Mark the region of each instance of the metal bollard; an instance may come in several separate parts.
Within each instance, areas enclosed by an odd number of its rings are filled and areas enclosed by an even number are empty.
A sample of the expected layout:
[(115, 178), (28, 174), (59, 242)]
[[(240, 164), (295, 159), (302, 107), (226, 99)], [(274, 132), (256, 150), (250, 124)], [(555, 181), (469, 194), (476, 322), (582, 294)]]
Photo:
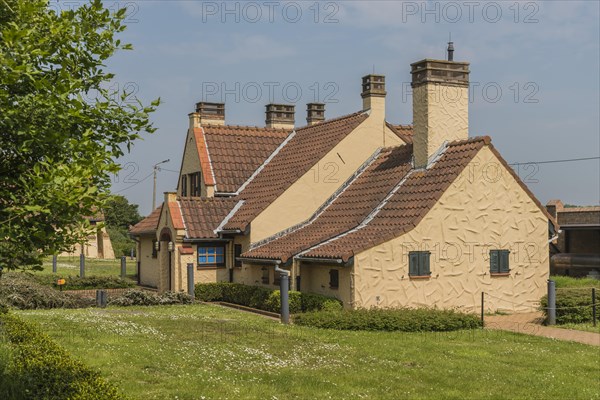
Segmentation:
[(592, 288), (592, 318), (593, 326), (596, 327), (597, 321), (596, 323), (597, 318), (596, 300), (596, 288)]
[(548, 280), (548, 299), (547, 322), (548, 325), (556, 325), (556, 295), (555, 282), (552, 280)]
[(281, 322), (285, 324), (289, 324), (289, 318), (290, 320), (289, 311), (289, 278), (287, 274), (280, 274), (280, 289), (281, 311)]
[(107, 292), (104, 290), (97, 290), (96, 293), (96, 303), (97, 307), (104, 308), (106, 307), (107, 303)]
[(188, 294), (193, 298), (195, 297), (194, 278), (194, 264), (192, 263), (188, 263), (187, 266), (187, 274), (188, 290)]
[(85, 277), (85, 258), (84, 254), (80, 254), (80, 277)]
[(125, 278), (126, 276), (126, 256), (122, 256), (121, 259), (121, 278)]
[(52, 258), (52, 271), (53, 273), (57, 273), (57, 255), (53, 255)]

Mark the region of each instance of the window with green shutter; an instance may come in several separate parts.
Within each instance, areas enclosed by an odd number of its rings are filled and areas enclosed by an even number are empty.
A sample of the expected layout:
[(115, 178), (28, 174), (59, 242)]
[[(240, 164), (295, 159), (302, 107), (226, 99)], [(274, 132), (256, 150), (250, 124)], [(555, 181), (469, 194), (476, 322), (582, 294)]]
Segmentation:
[(509, 273), (510, 270), (509, 265), (509, 255), (510, 251), (502, 249), (503, 250), (490, 250), (490, 273), (495, 274), (502, 274)]
[(426, 276), (431, 276), (430, 267), (430, 251), (414, 251), (409, 253), (409, 276), (413, 277)]

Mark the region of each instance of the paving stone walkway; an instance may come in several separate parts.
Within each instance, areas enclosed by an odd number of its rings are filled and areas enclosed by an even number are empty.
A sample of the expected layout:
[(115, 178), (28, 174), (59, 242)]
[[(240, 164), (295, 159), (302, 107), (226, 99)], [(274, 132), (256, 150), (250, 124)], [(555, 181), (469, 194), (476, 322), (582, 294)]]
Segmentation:
[(519, 314), (486, 316), (484, 319), (486, 329), (510, 331), (520, 333), (569, 341), (573, 341), (590, 345), (600, 346), (600, 334), (598, 333), (552, 327), (542, 325), (544, 318), (542, 312), (520, 313)]

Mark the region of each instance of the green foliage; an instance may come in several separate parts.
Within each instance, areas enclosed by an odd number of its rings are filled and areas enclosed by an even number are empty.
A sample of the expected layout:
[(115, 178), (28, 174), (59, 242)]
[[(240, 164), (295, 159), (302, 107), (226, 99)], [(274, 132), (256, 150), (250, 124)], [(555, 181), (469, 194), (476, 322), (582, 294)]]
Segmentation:
[(80, 362), (74, 359), (62, 348), (57, 345), (47, 336), (31, 325), (23, 321), (17, 316), (5, 313), (0, 315), (1, 328), (8, 342), (9, 353), (0, 357), (0, 398), (7, 399), (96, 399), (100, 400), (123, 399), (117, 389), (101, 378), (98, 372), (90, 369)]
[(128, 230), (130, 226), (137, 224), (142, 218), (139, 213), (137, 204), (130, 204), (128, 200), (124, 196), (118, 195), (111, 195), (107, 200), (103, 210), (105, 219), (106, 225), (110, 227), (116, 227)]
[(480, 320), (476, 315), (466, 314), (451, 310), (398, 308), (400, 309), (364, 309), (340, 311), (324, 311), (299, 314), (294, 317), (294, 324), (326, 329), (364, 331), (392, 331), (415, 332), (448, 331), (453, 331), (463, 329), (473, 329), (481, 326)]
[(595, 279), (591, 278), (577, 278), (566, 276), (553, 276), (549, 279), (555, 281), (556, 288), (572, 288), (576, 287), (581, 288), (589, 288), (594, 287), (600, 290), (600, 280)]
[[(267, 311), (276, 312), (280, 311), (280, 291), (257, 286), (252, 286), (235, 283), (220, 282), (216, 283), (196, 284), (195, 289), (195, 295), (197, 300), (204, 301), (220, 301), (242, 305)], [(333, 298), (317, 294), (293, 291), (289, 291), (289, 299), (290, 313), (294, 313), (321, 310), (342, 310), (342, 304), (340, 300)]]
[(121, 296), (113, 298), (109, 298), (109, 305), (122, 306), (142, 306), (161, 305), (184, 304), (190, 304), (193, 302), (193, 298), (186, 293), (182, 292), (167, 292), (162, 294), (158, 294), (142, 290), (132, 289), (126, 292)]
[(100, 0), (83, 1), (76, 9), (57, 13), (50, 8), (47, 0), (0, 0), (0, 111), (0, 210), (0, 266), (10, 269), (25, 268), (38, 269), (44, 256), (68, 249), (84, 240), (94, 229), (84, 217), (93, 215), (103, 207), (109, 191), (111, 175), (119, 170), (118, 159), (142, 133), (155, 131), (148, 118), (160, 101), (144, 106), (125, 88), (114, 90), (114, 75), (105, 67), (116, 51), (132, 48), (115, 37), (124, 30), (125, 8), (113, 13), (105, 8)]
[[(592, 302), (591, 289), (576, 288), (572, 289), (560, 289), (556, 291), (556, 324), (562, 324), (592, 322)], [(541, 299), (540, 306), (547, 318), (547, 311), (548, 303), (547, 294)], [(597, 314), (596, 319), (600, 321), (600, 305), (597, 305)]]
[[(75, 276), (68, 276), (65, 278), (65, 284), (61, 289), (66, 290), (102, 289), (127, 288), (135, 286), (134, 282), (117, 277), (111, 276), (87, 276), (83, 277)], [(33, 275), (32, 278), (40, 284), (50, 286), (57, 288), (56, 281), (61, 278), (61, 276), (51, 275)]]
[(107, 226), (106, 228), (109, 235), (115, 256), (116, 257), (126, 256), (130, 256), (131, 253), (131, 249), (134, 249), (134, 253), (135, 255), (136, 244), (134, 240), (129, 237), (126, 229), (118, 227)]
[(0, 281), (0, 304), (21, 309), (37, 309), (60, 308), (77, 308), (91, 306), (94, 304), (94, 300), (80, 298), (73, 295), (62, 292), (46, 285), (40, 284), (37, 279), (26, 273), (16, 273), (6, 274)]

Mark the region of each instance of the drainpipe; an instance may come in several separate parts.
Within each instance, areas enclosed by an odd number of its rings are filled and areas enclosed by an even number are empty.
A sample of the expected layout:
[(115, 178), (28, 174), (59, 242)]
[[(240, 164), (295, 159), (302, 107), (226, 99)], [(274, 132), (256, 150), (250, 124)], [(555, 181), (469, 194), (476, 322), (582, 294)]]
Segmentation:
[(286, 270), (279, 267), (279, 264), (275, 264), (275, 272), (280, 274), (280, 285), (281, 321), (284, 324), (289, 324), (289, 280), (290, 272)]

